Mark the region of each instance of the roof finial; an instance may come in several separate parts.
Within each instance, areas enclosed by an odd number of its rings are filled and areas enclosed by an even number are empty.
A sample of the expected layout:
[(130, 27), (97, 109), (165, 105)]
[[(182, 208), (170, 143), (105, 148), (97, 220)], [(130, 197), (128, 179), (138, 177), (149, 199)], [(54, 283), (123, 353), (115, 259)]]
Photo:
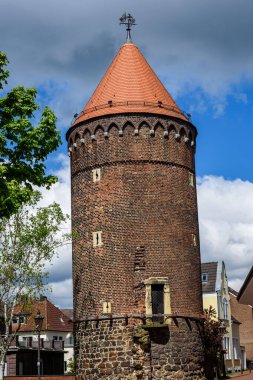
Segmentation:
[(131, 32), (130, 34), (131, 28), (134, 24), (135, 26), (135, 20), (131, 15), (129, 12), (128, 15), (125, 13), (120, 17), (120, 24), (121, 26), (123, 24), (127, 26), (127, 37), (126, 42), (130, 43), (132, 42), (131, 37)]

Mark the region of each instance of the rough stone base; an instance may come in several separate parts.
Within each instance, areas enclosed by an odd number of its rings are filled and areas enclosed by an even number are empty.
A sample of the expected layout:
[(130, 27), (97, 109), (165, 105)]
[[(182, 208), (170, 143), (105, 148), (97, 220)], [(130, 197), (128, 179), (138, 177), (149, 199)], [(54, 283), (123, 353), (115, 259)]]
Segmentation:
[(76, 326), (76, 350), (77, 380), (94, 380), (101, 379), (114, 380), (118, 379), (131, 380), (148, 380), (175, 379), (186, 380), (184, 379), (200, 380), (205, 379), (203, 367), (204, 365), (204, 359), (203, 348), (201, 338), (201, 329), (200, 322), (193, 321), (187, 322), (183, 319), (178, 319), (167, 326), (148, 326), (143, 328), (142, 324), (131, 324), (127, 325), (125, 320), (120, 320), (92, 322), (83, 322)]

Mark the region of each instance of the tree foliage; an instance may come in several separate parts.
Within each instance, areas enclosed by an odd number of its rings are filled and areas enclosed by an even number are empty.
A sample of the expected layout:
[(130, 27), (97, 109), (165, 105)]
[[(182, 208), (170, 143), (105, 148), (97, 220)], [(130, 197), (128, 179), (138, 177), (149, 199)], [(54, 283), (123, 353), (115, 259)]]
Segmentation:
[(226, 332), (226, 329), (222, 321), (216, 318), (216, 311), (211, 305), (209, 308), (204, 310), (206, 317), (204, 324), (204, 331), (203, 340), (205, 351), (206, 361), (205, 359), (206, 365), (206, 374), (208, 379), (212, 380), (214, 377), (214, 369), (215, 367), (219, 378), (220, 374), (223, 370), (223, 359), (224, 354), (223, 347), (223, 337)]
[(75, 363), (73, 357), (71, 357), (68, 361), (68, 369), (67, 374), (70, 375), (75, 375)]
[[(44, 186), (48, 188), (57, 181), (57, 177), (46, 174), (45, 161), (49, 153), (57, 149), (61, 142), (60, 133), (56, 129), (56, 117), (51, 109), (46, 106), (43, 110), (39, 121), (35, 127), (33, 123), (40, 107), (36, 100), (37, 92), (35, 88), (26, 88), (19, 86), (10, 90), (7, 94), (0, 96), (0, 205), (0, 218), (4, 216), (9, 216), (23, 204), (28, 201), (32, 193), (34, 186)], [(7, 84), (9, 73), (5, 68), (8, 63), (6, 55), (0, 51), (0, 89), (3, 90), (5, 84)]]
[(39, 198), (39, 194), (33, 194), (28, 207), (22, 207), (15, 212), (11, 217), (5, 217), (0, 220), (0, 312), (2, 319), (2, 324), (3, 330), (0, 335), (0, 366), (3, 366), (4, 360), (13, 336), (10, 331), (15, 308), (18, 304), (20, 314), (26, 308), (30, 300), (36, 298), (45, 291), (46, 284), (45, 279), (47, 274), (45, 266), (52, 258), (57, 248), (61, 246), (69, 241), (69, 236), (62, 232), (62, 224), (66, 221), (68, 217), (62, 213), (59, 205), (55, 203), (49, 206), (35, 209), (36, 204)]

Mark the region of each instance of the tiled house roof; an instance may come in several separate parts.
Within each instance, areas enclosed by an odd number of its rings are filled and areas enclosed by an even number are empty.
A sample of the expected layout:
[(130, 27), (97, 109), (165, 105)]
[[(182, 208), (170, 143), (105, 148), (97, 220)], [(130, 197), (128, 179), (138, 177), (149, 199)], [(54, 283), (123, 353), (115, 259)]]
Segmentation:
[(133, 43), (125, 43), (120, 49), (113, 61), (88, 102), (79, 116), (76, 120), (73, 125), (85, 120), (100, 116), (112, 114), (133, 112), (148, 113), (171, 116), (185, 120), (188, 120), (167, 91), (139, 50)]
[(228, 287), (229, 292), (235, 296), (236, 298), (238, 296), (238, 292), (233, 289), (230, 287)]
[(202, 281), (202, 289), (203, 293), (208, 293), (215, 292), (216, 290), (216, 284), (217, 274), (218, 262), (209, 262), (207, 263), (202, 263), (201, 266), (201, 271), (202, 275), (205, 274), (207, 274), (207, 281)]
[[(43, 318), (43, 323), (41, 331), (52, 331), (73, 332), (73, 324), (69, 317), (64, 314), (61, 310), (54, 305), (53, 305), (45, 296), (43, 300), (37, 300), (33, 302), (31, 306), (26, 312), (22, 312), (21, 315), (27, 315), (26, 322), (21, 324), (19, 330), (21, 332), (35, 331), (35, 326), (34, 317), (39, 310)], [(18, 323), (13, 323), (11, 328), (15, 331), (18, 327)], [(19, 307), (17, 307), (15, 311), (15, 315), (19, 315)]]
[(69, 319), (73, 320), (73, 309), (71, 308), (67, 309), (61, 309), (61, 310)]
[(245, 280), (238, 293), (238, 294), (237, 298), (240, 303), (253, 306), (253, 266), (252, 266)]

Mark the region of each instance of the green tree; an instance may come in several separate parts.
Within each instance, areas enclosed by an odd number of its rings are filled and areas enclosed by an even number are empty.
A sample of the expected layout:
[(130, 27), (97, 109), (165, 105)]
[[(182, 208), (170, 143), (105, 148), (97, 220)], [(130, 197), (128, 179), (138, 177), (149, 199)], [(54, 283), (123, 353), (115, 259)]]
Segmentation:
[(223, 322), (216, 318), (216, 311), (211, 305), (209, 308), (204, 310), (206, 318), (204, 322), (204, 329), (203, 340), (205, 351), (206, 376), (208, 380), (213, 380), (215, 375), (215, 368), (219, 379), (221, 376), (222, 371), (224, 377), (224, 361), (223, 338), (224, 334), (227, 332)]
[(24, 206), (19, 209), (9, 217), (5, 217), (0, 220), (0, 311), (2, 322), (2, 331), (0, 337), (0, 380), (3, 377), (4, 365), (6, 354), (15, 333), (11, 334), (11, 327), (15, 309), (18, 304), (20, 314), (25, 310), (29, 304), (29, 300), (38, 298), (40, 294), (44, 293), (46, 285), (45, 279), (47, 275), (45, 267), (46, 263), (50, 262), (57, 248), (69, 242), (69, 236), (62, 232), (62, 224), (67, 221), (68, 216), (63, 214), (59, 205), (54, 203), (50, 206), (36, 209), (36, 204), (39, 198), (39, 194), (33, 194), (28, 207)]
[(75, 363), (73, 357), (71, 357), (68, 361), (68, 369), (67, 374), (70, 375), (75, 375)]
[[(23, 204), (28, 201), (32, 193), (34, 186), (50, 188), (51, 185), (57, 181), (57, 177), (46, 174), (45, 161), (49, 153), (57, 149), (61, 142), (60, 134), (56, 127), (56, 117), (51, 109), (46, 106), (43, 110), (39, 121), (35, 127), (33, 123), (35, 116), (40, 107), (36, 100), (37, 92), (35, 88), (26, 88), (19, 86), (0, 96), (0, 205), (0, 217), (9, 216)], [(9, 73), (5, 68), (9, 61), (4, 53), (0, 52), (0, 89), (3, 92), (4, 85), (7, 84)]]

